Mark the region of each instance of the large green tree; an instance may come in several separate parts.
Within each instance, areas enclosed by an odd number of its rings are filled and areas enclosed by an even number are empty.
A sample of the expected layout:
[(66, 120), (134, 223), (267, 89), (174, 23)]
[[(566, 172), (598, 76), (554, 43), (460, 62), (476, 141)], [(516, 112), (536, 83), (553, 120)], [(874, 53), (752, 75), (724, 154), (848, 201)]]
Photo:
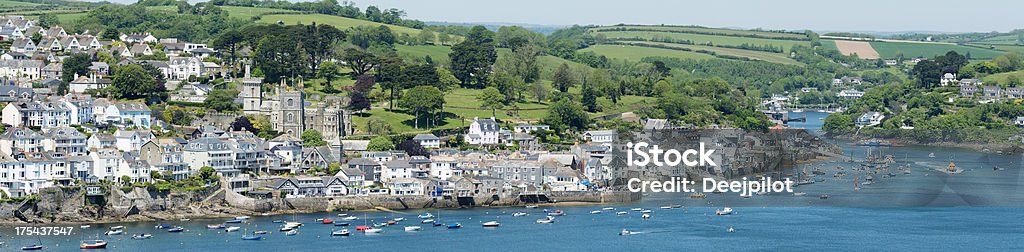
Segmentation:
[(478, 95), (477, 99), (481, 102), (483, 108), (490, 108), (492, 111), (492, 117), (496, 116), (496, 110), (504, 107), (504, 100), (507, 98), (497, 88), (493, 87), (487, 87)]
[(134, 64), (129, 64), (114, 68), (116, 69), (112, 79), (112, 84), (109, 91), (118, 98), (127, 99), (147, 98), (162, 90), (158, 85), (157, 80), (150, 72), (140, 65)]
[(452, 51), (449, 55), (451, 62), (451, 70), (455, 77), (458, 78), (463, 86), (469, 86), (482, 87), (488, 79), (492, 66), (497, 58), (497, 54), (494, 41), (494, 33), (481, 26), (475, 26), (470, 31), (466, 39), (452, 47)]
[(414, 126), (418, 128), (421, 115), (427, 115), (427, 125), (429, 126), (434, 114), (442, 109), (445, 102), (444, 97), (444, 93), (435, 87), (429, 86), (419, 86), (409, 89), (400, 101), (400, 105), (415, 115)]
[(322, 134), (318, 131), (314, 129), (308, 129), (303, 131), (301, 135), (301, 139), (303, 142), (303, 147), (310, 147), (325, 146), (327, 143), (323, 138)]
[(552, 84), (558, 91), (563, 92), (567, 92), (569, 88), (575, 85), (576, 80), (571, 70), (567, 64), (563, 63), (556, 70), (553, 75), (552, 80)]
[(556, 102), (550, 107), (547, 115), (544, 119), (544, 122), (548, 124), (557, 131), (562, 132), (566, 130), (575, 130), (577, 131), (586, 129), (587, 126), (590, 120), (587, 114), (580, 105), (575, 103), (570, 98), (564, 97), (562, 99)]

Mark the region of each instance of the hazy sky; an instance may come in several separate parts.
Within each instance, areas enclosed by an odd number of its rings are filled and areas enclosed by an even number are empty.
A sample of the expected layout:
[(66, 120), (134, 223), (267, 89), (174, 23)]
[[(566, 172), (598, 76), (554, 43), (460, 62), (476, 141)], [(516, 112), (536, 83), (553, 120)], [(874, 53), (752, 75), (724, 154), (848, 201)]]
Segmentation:
[(513, 0), (505, 1), (483, 0), (353, 0), (361, 9), (370, 4), (385, 8), (397, 8), (405, 10), (409, 17), (426, 21), (471, 22), (503, 22), (554, 25), (587, 24), (616, 24), (620, 23), (694, 25), (721, 27), (784, 29), (790, 30), (809, 29), (821, 31), (933, 31), (956, 32), (979, 31), (1007, 31), (1024, 26), (1024, 1), (1007, 0), (1003, 1), (982, 0), (966, 1), (936, 0), (860, 0), (835, 1), (825, 0), (791, 0), (769, 1), (741, 0), (666, 1), (654, 0), (607, 1), (603, 0)]

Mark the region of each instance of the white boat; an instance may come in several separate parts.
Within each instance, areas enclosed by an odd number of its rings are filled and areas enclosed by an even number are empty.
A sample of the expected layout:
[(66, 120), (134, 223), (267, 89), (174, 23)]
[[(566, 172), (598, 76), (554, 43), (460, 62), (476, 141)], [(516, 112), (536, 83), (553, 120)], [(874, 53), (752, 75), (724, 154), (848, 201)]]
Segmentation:
[(525, 208), (532, 209), (538, 208), (538, 206), (536, 205), (528, 205), (526, 206), (525, 207)]
[(397, 217), (392, 220), (396, 222), (404, 221), (406, 219), (402, 217)]
[(929, 154), (928, 157), (930, 158), (934, 158), (935, 156), (935, 155), (933, 152)]
[(650, 219), (651, 217), (651, 215), (649, 214), (643, 214), (642, 217), (644, 219)]
[(425, 213), (418, 215), (418, 218), (423, 219), (429, 219), (434, 217), (434, 215), (430, 213)]
[(728, 207), (724, 207), (726, 208), (716, 210), (716, 215), (730, 215), (733, 213), (733, 209)]
[(606, 208), (602, 208), (602, 210), (608, 211), (612, 211), (616, 209), (613, 207), (604, 207)]
[(124, 229), (124, 226), (114, 226), (109, 228), (111, 229), (109, 230), (119, 230)]
[(179, 220), (179, 221), (183, 222), (187, 222), (191, 220), (188, 218), (183, 218)]
[(333, 231), (331, 235), (334, 236), (349, 236), (350, 234), (349, 230), (347, 229), (343, 229), (341, 230)]
[(617, 214), (615, 215), (626, 215), (629, 213), (625, 211), (620, 211), (615, 213)]
[(237, 220), (247, 220), (251, 217), (247, 216), (238, 216), (234, 218)]
[(303, 226), (303, 224), (299, 222), (286, 222), (284, 225), (285, 227), (296, 228)]
[(489, 221), (482, 223), (483, 228), (484, 227), (499, 227), (500, 225), (500, 223), (496, 221)]
[(734, 231), (736, 230), (732, 227), (729, 227), (727, 231), (727, 232), (732, 233), (736, 232)]
[(636, 234), (636, 232), (632, 232), (627, 230), (628, 229), (623, 229), (624, 230), (620, 231), (620, 234), (618, 235), (622, 236), (626, 236), (634, 234)]
[(240, 230), (240, 227), (236, 226), (230, 226), (225, 229), (226, 232), (232, 232)]
[(90, 225), (82, 225), (79, 227), (83, 229), (87, 228), (89, 228), (92, 226)]
[(603, 212), (599, 210), (595, 210), (590, 212), (592, 214), (600, 214)]
[(797, 192), (792, 195), (796, 196), (805, 196), (806, 194), (806, 192)]
[(348, 217), (344, 217), (343, 220), (347, 220), (349, 221), (354, 220), (358, 220), (359, 218), (355, 216), (346, 216)]
[(422, 222), (420, 223), (430, 223), (434, 222), (434, 219), (425, 219), (420, 221)]
[(124, 231), (119, 229), (120, 230), (114, 230), (105, 232), (105, 235), (119, 235), (123, 234)]
[(292, 229), (294, 230), (290, 230), (285, 233), (288, 236), (292, 236), (297, 234), (298, 232), (299, 231)]
[(642, 210), (641, 213), (652, 213), (652, 210), (646, 209), (644, 210)]
[(545, 217), (547, 218), (541, 219), (536, 220), (536, 223), (543, 224), (551, 224), (555, 222), (555, 218), (551, 216), (549, 216)]
[(151, 234), (137, 234), (132, 236), (132, 239), (137, 240), (141, 240), (153, 238)]
[(408, 226), (404, 227), (404, 230), (408, 232), (420, 231), (421, 229), (421, 227), (419, 226)]
[(283, 227), (278, 231), (284, 232), (293, 231), (294, 229), (290, 227)]
[(528, 214), (529, 213), (521, 212), (515, 212), (517, 213), (513, 213), (513, 215), (514, 217), (527, 216)]
[(661, 206), (660, 209), (671, 209), (671, 206)]
[(383, 229), (379, 228), (369, 228), (363, 231), (368, 234), (377, 233), (383, 233), (384, 231)]
[(336, 215), (339, 217), (346, 217), (349, 215), (346, 213), (340, 213)]
[(635, 211), (642, 211), (645, 209), (641, 208), (633, 208), (630, 210)]

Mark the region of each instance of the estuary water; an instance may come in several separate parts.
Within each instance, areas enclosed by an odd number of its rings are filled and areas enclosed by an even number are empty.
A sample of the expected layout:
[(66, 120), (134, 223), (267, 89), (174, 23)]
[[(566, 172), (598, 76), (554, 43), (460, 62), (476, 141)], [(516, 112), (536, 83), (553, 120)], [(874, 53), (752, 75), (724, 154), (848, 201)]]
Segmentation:
[[(846, 250), (870, 251), (917, 250), (1024, 250), (1024, 184), (1021, 155), (986, 154), (964, 149), (911, 146), (892, 148), (864, 147), (840, 142), (848, 156), (861, 160), (869, 154), (893, 155), (897, 162), (893, 167), (909, 167), (909, 173), (895, 170), (893, 176), (874, 174), (871, 185), (862, 184), (868, 174), (851, 170), (859, 163), (828, 160), (798, 166), (795, 170), (818, 169), (825, 171), (814, 184), (796, 187), (794, 191), (807, 193), (801, 197), (790, 193), (772, 193), (745, 198), (733, 193), (709, 194), (697, 200), (684, 193), (648, 194), (640, 202), (612, 205), (544, 206), (537, 208), (478, 208), (453, 210), (412, 210), (396, 214), (348, 212), (360, 220), (343, 221), (336, 215), (342, 212), (253, 217), (242, 223), (226, 225), (241, 227), (238, 232), (227, 232), (223, 229), (207, 229), (206, 225), (222, 223), (225, 219), (194, 219), (187, 222), (172, 221), (165, 224), (185, 227), (185, 232), (171, 233), (153, 228), (160, 223), (123, 223), (96, 225), (82, 230), (76, 224), (73, 234), (60, 236), (18, 236), (14, 226), (0, 226), (0, 251), (13, 251), (23, 246), (42, 242), (48, 251), (76, 251), (80, 240), (100, 238), (110, 242), (107, 250), (118, 251), (491, 251), (657, 251), (699, 249), (734, 251), (787, 250), (791, 251)], [(406, 218), (377, 235), (357, 232), (355, 226), (380, 222), (397, 217)], [(429, 211), (441, 222), (463, 224), (458, 230), (421, 224), (416, 215)], [(280, 225), (274, 220), (303, 222), (296, 235), (289, 236), (278, 230)], [(539, 224), (534, 221), (545, 217), (544, 209), (565, 211), (553, 224)], [(809, 122), (794, 127), (820, 128), (824, 113), (806, 113)], [(953, 176), (933, 169), (947, 166), (953, 160), (964, 172)], [(241, 235), (259, 230), (269, 231), (260, 241), (241, 240)], [(116, 225), (125, 226), (125, 235), (107, 236), (102, 232)], [(351, 223), (346, 227), (318, 223), (321, 217)], [(332, 237), (330, 232), (345, 228), (353, 232), (349, 237)], [(735, 210), (732, 215), (716, 216), (714, 210), (730, 207)], [(151, 233), (152, 239), (132, 240), (130, 234)], [(496, 228), (483, 228), (481, 223), (496, 220), (502, 224)], [(634, 208), (650, 209), (650, 219), (644, 219)], [(422, 226), (422, 231), (404, 232), (404, 226)], [(632, 235), (620, 236), (622, 229), (632, 231)], [(525, 212), (527, 216), (513, 217), (514, 212)], [(842, 170), (847, 176), (834, 176)], [(679, 208), (662, 209), (672, 204)], [(609, 206), (616, 210), (601, 210)]]

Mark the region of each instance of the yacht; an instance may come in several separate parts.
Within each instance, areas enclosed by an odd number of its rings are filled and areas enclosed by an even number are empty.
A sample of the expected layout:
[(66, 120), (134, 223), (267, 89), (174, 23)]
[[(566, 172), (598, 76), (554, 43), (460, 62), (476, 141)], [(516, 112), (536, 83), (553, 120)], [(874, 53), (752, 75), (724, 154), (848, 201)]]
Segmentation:
[(716, 215), (730, 215), (733, 213), (733, 209), (728, 207), (725, 207), (725, 208), (717, 210), (716, 211)]

